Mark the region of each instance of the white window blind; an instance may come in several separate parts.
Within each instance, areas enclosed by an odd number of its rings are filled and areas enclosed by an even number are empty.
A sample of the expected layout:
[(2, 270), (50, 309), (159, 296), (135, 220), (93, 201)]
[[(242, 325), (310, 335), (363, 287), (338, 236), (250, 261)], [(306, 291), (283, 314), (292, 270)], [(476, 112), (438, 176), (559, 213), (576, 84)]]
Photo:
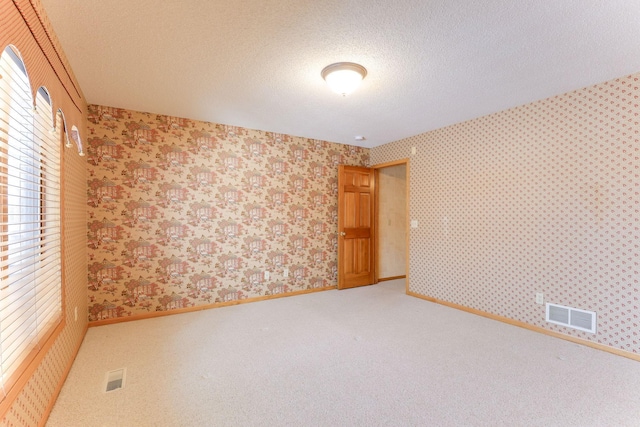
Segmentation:
[(33, 105), (30, 84), (23, 62), (10, 46), (0, 56), (0, 381), (5, 395), (34, 356), (62, 317), (60, 205), (60, 134), (54, 130), (51, 100), (46, 90), (41, 87), (36, 93), (35, 109)]

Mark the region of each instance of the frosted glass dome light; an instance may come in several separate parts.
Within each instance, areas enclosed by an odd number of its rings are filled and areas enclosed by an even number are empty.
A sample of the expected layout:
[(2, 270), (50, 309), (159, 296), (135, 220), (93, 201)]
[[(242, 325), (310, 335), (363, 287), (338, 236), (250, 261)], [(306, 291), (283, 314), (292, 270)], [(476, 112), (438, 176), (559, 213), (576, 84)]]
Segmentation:
[(341, 62), (332, 64), (324, 68), (321, 73), (322, 77), (333, 91), (344, 96), (352, 92), (356, 89), (367, 74), (366, 68), (358, 64), (347, 62)]

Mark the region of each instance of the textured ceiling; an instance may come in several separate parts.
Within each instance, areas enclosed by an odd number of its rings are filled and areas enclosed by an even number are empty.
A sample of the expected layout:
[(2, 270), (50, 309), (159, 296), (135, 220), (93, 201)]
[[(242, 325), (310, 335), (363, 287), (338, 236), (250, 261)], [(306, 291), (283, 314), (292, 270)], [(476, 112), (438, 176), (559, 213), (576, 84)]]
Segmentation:
[[(159, 113), (337, 142), (370, 147), (640, 71), (640, 0), (477, 0), (223, 0), (41, 0), (89, 103)], [(326, 65), (341, 61), (360, 62), (369, 73), (358, 90), (345, 98), (330, 91), (319, 74)], [(365, 135), (365, 142), (354, 141), (355, 135)]]

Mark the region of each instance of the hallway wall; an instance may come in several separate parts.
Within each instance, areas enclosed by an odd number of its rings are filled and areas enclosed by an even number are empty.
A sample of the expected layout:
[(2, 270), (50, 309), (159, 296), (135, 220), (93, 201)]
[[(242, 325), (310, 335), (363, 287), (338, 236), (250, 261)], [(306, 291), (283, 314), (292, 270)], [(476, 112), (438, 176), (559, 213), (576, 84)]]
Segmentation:
[(384, 278), (406, 275), (406, 209), (407, 205), (406, 192), (406, 165), (397, 165), (379, 169), (378, 181), (379, 197), (378, 226), (379, 250), (379, 265), (378, 278)]

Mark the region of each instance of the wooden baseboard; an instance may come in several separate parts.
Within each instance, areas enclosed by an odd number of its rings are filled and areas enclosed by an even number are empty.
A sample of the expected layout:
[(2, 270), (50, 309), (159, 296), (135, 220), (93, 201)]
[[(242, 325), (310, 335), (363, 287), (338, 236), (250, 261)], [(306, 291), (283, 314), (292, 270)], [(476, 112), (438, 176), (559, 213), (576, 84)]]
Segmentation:
[(85, 326), (82, 336), (73, 352), (73, 356), (68, 362), (62, 377), (59, 382), (47, 406), (39, 423), (39, 427), (43, 427), (46, 423), (53, 408), (56, 402), (60, 392), (66, 380), (79, 351), (88, 330), (88, 326)]
[(124, 322), (139, 320), (197, 311), (236, 305), (241, 304), (268, 300), (299, 295), (330, 290), (337, 289), (337, 285), (320, 288), (296, 291), (280, 294), (256, 297), (239, 300), (208, 304), (199, 306), (156, 312), (150, 312), (145, 314), (132, 316), (121, 317), (89, 322), (89, 327), (94, 327)]
[(400, 276), (395, 276), (383, 278), (378, 278), (378, 282), (389, 281), (393, 280), (406, 278), (406, 275), (402, 275)]
[(640, 354), (630, 352), (580, 338), (545, 329), (538, 326), (528, 324), (524, 322), (497, 315), (457, 304), (407, 291), (407, 295), (470, 313), (519, 327), (550, 336), (610, 353), (637, 361), (640, 361)]

